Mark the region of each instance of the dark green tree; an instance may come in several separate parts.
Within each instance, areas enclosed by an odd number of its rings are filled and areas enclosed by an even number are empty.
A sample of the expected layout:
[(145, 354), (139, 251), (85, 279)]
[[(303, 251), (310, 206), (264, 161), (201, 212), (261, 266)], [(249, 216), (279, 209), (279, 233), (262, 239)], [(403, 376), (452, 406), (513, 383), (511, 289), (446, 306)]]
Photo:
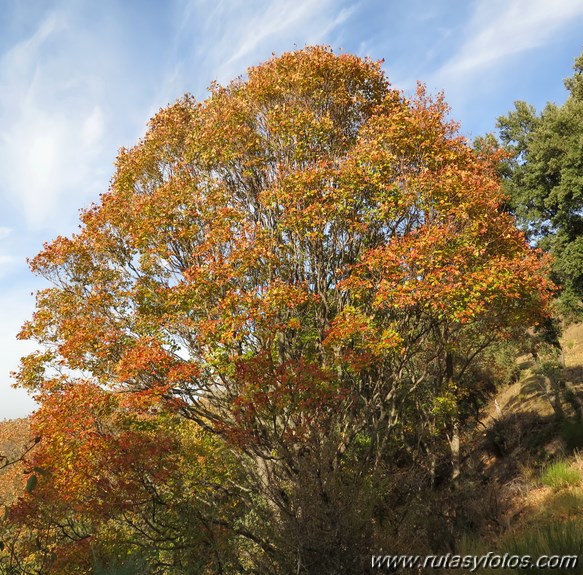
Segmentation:
[(582, 301), (583, 297), (583, 54), (576, 61), (574, 75), (564, 82), (570, 94), (563, 105), (548, 103), (539, 115), (533, 106), (521, 101), (515, 102), (515, 109), (506, 116), (500, 117), (497, 124), (502, 142), (514, 155), (503, 168), (511, 208), (526, 231), (531, 242), (554, 255), (553, 278), (562, 289), (560, 300), (562, 312), (572, 317), (581, 317), (583, 313)]

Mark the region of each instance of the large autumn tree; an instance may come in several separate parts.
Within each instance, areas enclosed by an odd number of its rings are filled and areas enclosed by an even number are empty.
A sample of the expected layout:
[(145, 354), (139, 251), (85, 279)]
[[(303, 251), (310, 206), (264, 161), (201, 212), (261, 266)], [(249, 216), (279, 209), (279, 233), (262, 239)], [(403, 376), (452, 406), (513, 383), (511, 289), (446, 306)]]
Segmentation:
[(522, 101), (515, 102), (515, 110), (497, 120), (502, 143), (513, 152), (513, 158), (506, 164), (505, 181), (511, 205), (531, 240), (554, 255), (553, 270), (556, 282), (563, 288), (560, 300), (564, 314), (581, 318), (583, 312), (583, 81), (583, 54), (575, 61), (575, 74), (564, 82), (570, 94), (562, 105), (550, 103), (538, 114), (532, 105)]
[[(82, 388), (111, 394), (122, 413), (163, 411), (187, 418), (222, 443), (244, 472), (237, 489), (246, 495), (244, 517), (223, 526), (249, 541), (238, 569), (264, 573), (363, 573), (394, 466), (392, 456), (416, 450), (430, 459), (439, 445), (450, 446), (454, 480), (458, 472), (458, 428), (472, 384), (470, 365), (489, 345), (542, 318), (548, 286), (538, 254), (530, 250), (503, 206), (495, 155), (476, 153), (446, 118), (447, 108), (441, 98), (431, 99), (421, 87), (411, 100), (392, 88), (377, 63), (315, 46), (273, 58), (225, 87), (214, 85), (207, 100), (199, 103), (188, 95), (155, 116), (143, 141), (120, 153), (111, 187), (82, 217), (80, 233), (51, 241), (30, 265), (53, 285), (38, 294), (36, 313), (20, 334), (41, 344), (43, 351), (24, 358), (18, 380), (41, 400), (37, 421), (46, 438), (42, 463), (64, 465), (62, 447), (96, 424), (92, 418), (65, 436), (66, 418), (94, 414), (93, 403), (78, 397)], [(76, 465), (89, 465), (91, 450), (76, 450)], [(72, 410), (76, 400), (90, 409)]]

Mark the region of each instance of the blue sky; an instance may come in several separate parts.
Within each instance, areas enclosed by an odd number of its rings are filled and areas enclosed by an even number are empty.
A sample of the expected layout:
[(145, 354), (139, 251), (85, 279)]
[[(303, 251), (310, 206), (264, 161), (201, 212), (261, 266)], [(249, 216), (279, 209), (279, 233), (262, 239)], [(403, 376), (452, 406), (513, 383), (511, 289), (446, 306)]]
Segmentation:
[(574, 58), (583, 52), (583, 0), (227, 0), (0, 0), (0, 419), (25, 415), (35, 407), (23, 391), (10, 389), (9, 372), (17, 367), (19, 358), (33, 347), (14, 338), (35, 307), (32, 292), (47, 285), (28, 271), (25, 259), (37, 253), (45, 240), (72, 233), (78, 225), (78, 213), (107, 189), (118, 148), (134, 144), (144, 133), (148, 118), (187, 91), (202, 100), (211, 81), (224, 83), (271, 56), (310, 44), (329, 44), (335, 49), (385, 60), (384, 67), (392, 84), (409, 93), (420, 79), (434, 92), (443, 90), (463, 133), (472, 138), (494, 129), (497, 116), (509, 112), (515, 100), (525, 100), (540, 109), (547, 101), (563, 102), (566, 96), (562, 80), (571, 75)]

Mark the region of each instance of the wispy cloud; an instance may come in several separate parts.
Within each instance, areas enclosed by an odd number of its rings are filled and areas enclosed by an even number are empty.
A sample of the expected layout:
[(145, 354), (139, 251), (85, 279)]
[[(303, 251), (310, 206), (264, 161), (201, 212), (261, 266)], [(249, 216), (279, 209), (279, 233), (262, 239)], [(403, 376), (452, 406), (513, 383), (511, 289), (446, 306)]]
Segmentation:
[[(150, 74), (158, 74), (161, 60), (151, 60), (148, 67), (136, 65), (135, 59), (143, 56), (147, 37), (140, 33), (128, 34), (121, 17), (131, 20), (133, 15), (122, 11), (117, 3), (104, 1), (104, 8), (97, 14), (91, 13), (88, 4), (58, 0), (52, 4), (52, 13), (37, 14), (31, 11), (28, 35), (17, 39), (14, 45), (0, 56), (0, 174), (0, 199), (21, 217), (27, 230), (49, 230), (53, 233), (73, 228), (79, 209), (87, 205), (106, 189), (112, 172), (111, 163), (119, 147), (133, 143), (143, 131), (152, 94), (157, 90)], [(92, 19), (90, 34), (86, 28), (88, 19)]]
[(456, 53), (434, 74), (441, 78), (478, 73), (504, 59), (524, 51), (544, 45), (555, 36), (558, 29), (572, 22), (575, 18), (583, 16), (583, 3), (579, 0), (562, 0), (558, 2), (550, 2), (546, 0), (481, 0), (476, 3), (474, 14), (465, 31), (465, 37)]
[[(245, 20), (239, 35), (232, 37), (235, 41), (233, 47), (235, 51), (226, 63), (223, 69), (228, 69), (234, 64), (253, 56), (263, 43), (281, 36), (301, 32), (302, 36), (309, 30), (307, 43), (314, 44), (324, 41), (329, 33), (340, 24), (345, 21), (353, 10), (353, 7), (342, 8), (337, 15), (324, 20), (328, 24), (322, 27), (321, 13), (334, 6), (334, 2), (315, 2), (308, 0), (302, 0), (291, 2), (284, 0), (269, 3), (265, 10), (258, 11)], [(318, 26), (314, 29), (312, 23), (318, 21)]]
[(163, 94), (168, 99), (187, 90), (203, 97), (210, 81), (216, 80), (224, 84), (244, 73), (249, 66), (255, 65), (276, 53), (311, 44), (330, 43), (333, 33), (349, 20), (359, 3), (346, 0), (265, 0), (254, 2), (234, 2), (218, 1), (212, 4), (206, 0), (185, 0), (177, 16), (174, 65), (167, 74), (163, 87)]
[[(559, 54), (554, 51), (556, 46), (562, 47), (563, 53), (568, 42), (560, 36), (572, 39), (583, 22), (583, 2), (579, 0), (564, 0), (555, 3), (544, 0), (477, 0), (469, 6), (467, 16), (456, 25), (445, 44), (447, 52), (441, 51), (439, 62), (423, 79), (433, 91), (444, 90), (447, 102), (452, 106), (452, 117), (462, 120), (462, 131), (470, 138), (494, 130), (496, 118), (509, 110), (515, 100), (542, 96), (551, 92), (548, 86), (543, 89), (535, 89), (557, 72), (548, 69), (548, 62), (556, 60)], [(565, 68), (561, 76), (553, 81), (557, 87), (557, 96), (533, 103), (538, 106), (548, 100), (560, 97), (561, 81), (568, 73), (569, 68)], [(543, 69), (533, 64), (539, 59), (545, 61)], [(569, 56), (574, 59), (579, 44)], [(525, 81), (531, 82), (531, 86), (527, 87)], [(412, 84), (411, 77), (405, 83)]]
[(60, 203), (81, 190), (85, 191), (103, 130), (103, 116), (94, 102), (96, 95), (81, 66), (73, 60), (76, 56), (59, 53), (59, 43), (65, 36), (73, 34), (64, 13), (53, 13), (44, 19), (33, 34), (14, 46), (0, 59), (0, 82), (3, 87), (0, 97), (0, 118), (2, 122), (0, 145), (0, 169), (3, 175), (2, 191), (9, 203), (23, 214), (28, 227), (33, 229), (51, 225), (59, 214)]
[[(74, 228), (78, 209), (85, 206), (106, 188), (111, 172), (111, 162), (120, 145), (132, 145), (142, 133), (148, 117), (189, 90), (203, 97), (209, 83), (215, 79), (225, 83), (271, 55), (308, 44), (331, 42), (334, 33), (347, 25), (358, 3), (351, 0), (264, 0), (252, 3), (217, 0), (173, 0), (166, 8), (143, 15), (135, 8), (122, 8), (114, 2), (105, 1), (107, 8), (91, 21), (90, 35), (83, 27), (91, 16), (87, 8), (64, 0), (56, 0), (49, 13), (32, 14), (27, 36), (22, 37), (0, 57), (0, 147), (0, 198), (19, 214), (28, 230), (47, 230), (63, 233), (63, 219), (68, 229)], [(167, 33), (149, 38), (137, 28), (128, 31), (123, 28), (139, 16), (146, 31), (156, 17), (162, 18)]]

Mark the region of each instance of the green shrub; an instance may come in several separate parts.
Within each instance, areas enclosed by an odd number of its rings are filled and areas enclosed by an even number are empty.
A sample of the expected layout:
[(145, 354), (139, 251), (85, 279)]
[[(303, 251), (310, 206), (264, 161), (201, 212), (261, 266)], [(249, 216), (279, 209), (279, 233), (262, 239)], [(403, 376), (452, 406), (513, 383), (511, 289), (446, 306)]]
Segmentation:
[(572, 467), (566, 461), (559, 461), (550, 465), (543, 469), (540, 480), (542, 484), (558, 490), (559, 489), (577, 485), (581, 482), (581, 475), (580, 471)]

